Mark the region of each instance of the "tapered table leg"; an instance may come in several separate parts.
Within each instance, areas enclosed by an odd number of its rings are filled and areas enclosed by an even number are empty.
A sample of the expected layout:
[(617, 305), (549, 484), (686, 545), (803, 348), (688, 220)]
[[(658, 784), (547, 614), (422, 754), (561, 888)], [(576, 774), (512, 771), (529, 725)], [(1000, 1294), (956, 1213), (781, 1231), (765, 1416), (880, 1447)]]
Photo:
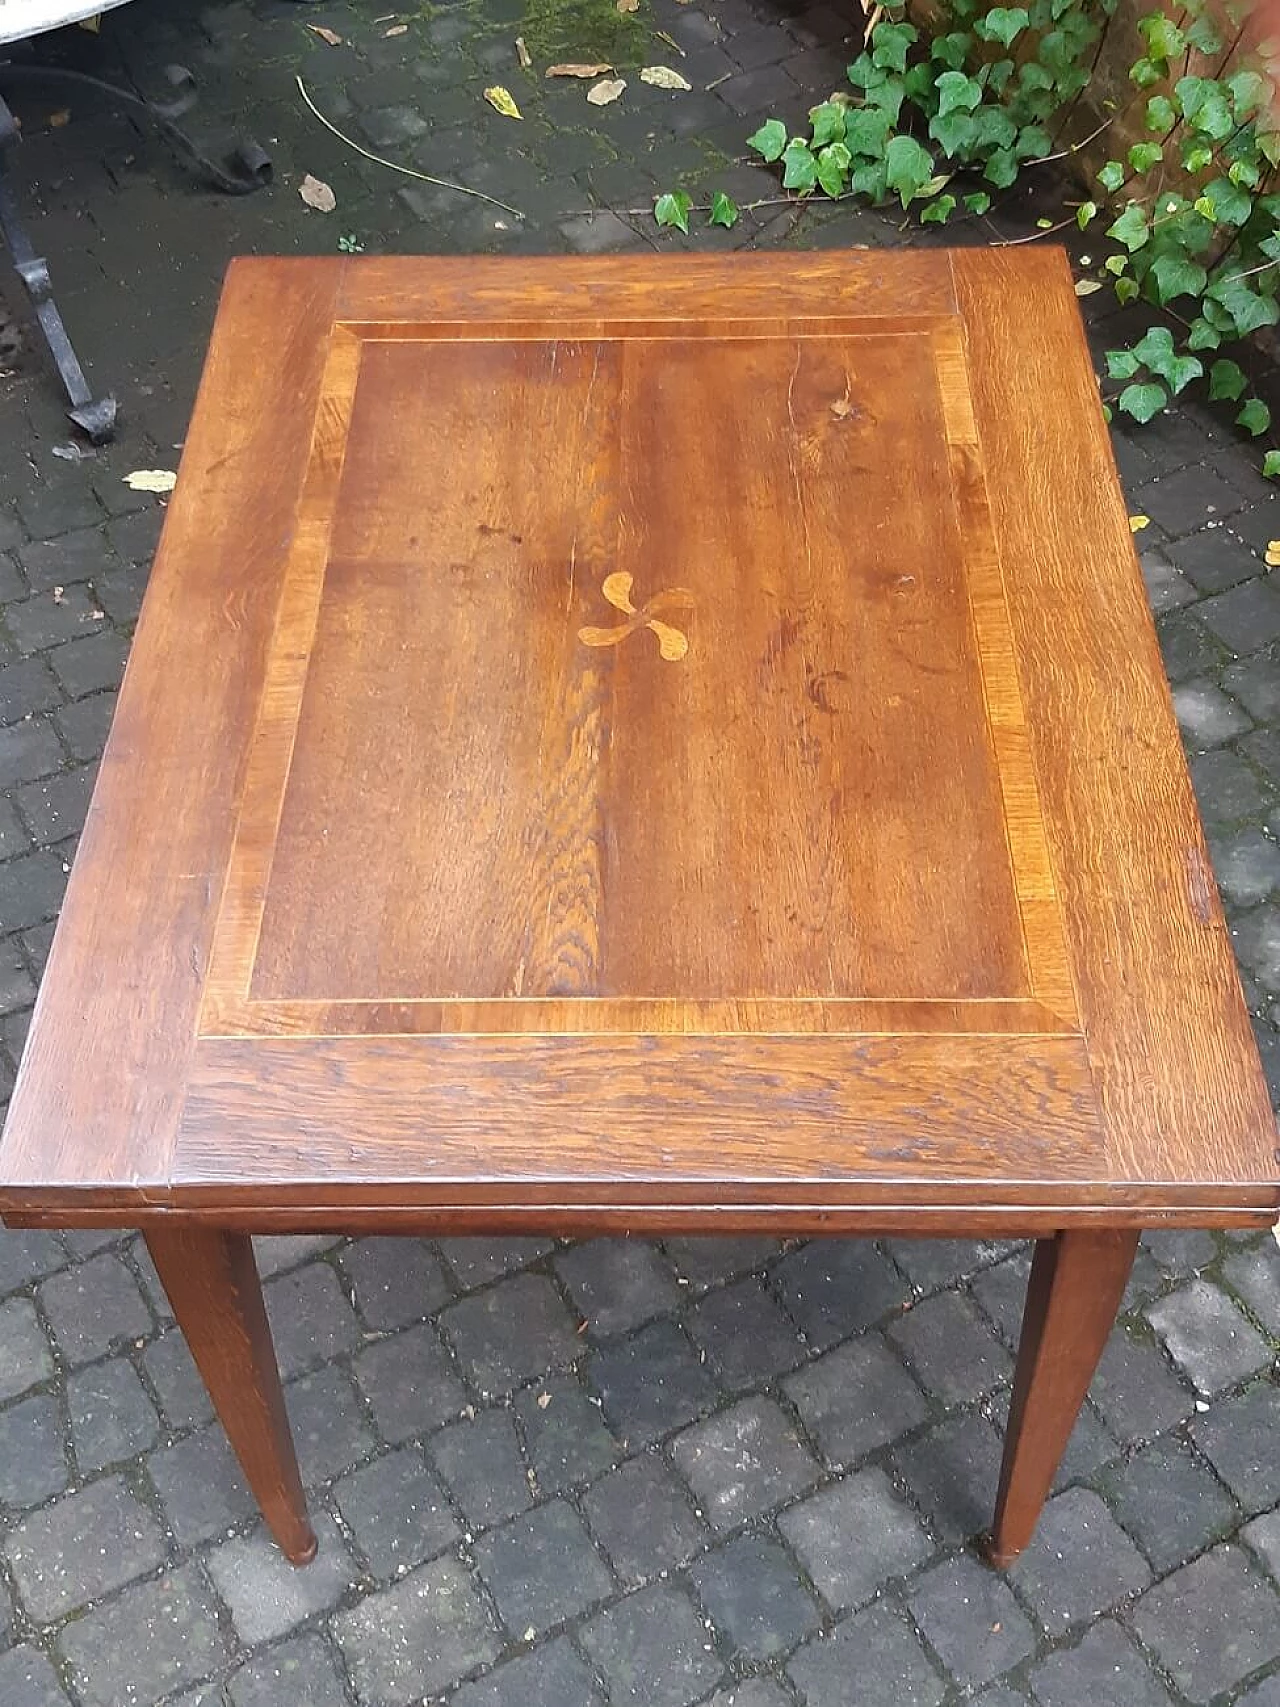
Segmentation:
[(314, 1558), (317, 1542), (308, 1517), (260, 1283), (249, 1236), (215, 1229), (185, 1227), (147, 1231), (146, 1244), (218, 1415), (271, 1532), (290, 1561), (301, 1566)]
[(1115, 1318), (1133, 1263), (1139, 1233), (1129, 1230), (1065, 1231), (1037, 1242), (1025, 1306), (989, 1555), (995, 1564), (1006, 1565), (1024, 1549), (1031, 1537)]

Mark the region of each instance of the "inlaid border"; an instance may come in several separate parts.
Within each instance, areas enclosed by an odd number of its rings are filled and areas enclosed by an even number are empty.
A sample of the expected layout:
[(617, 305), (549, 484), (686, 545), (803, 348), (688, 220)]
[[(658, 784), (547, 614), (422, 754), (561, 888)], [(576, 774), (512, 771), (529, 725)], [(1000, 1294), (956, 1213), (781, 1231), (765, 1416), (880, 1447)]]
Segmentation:
[[(204, 1038), (247, 1036), (600, 1035), (637, 1033), (815, 1035), (981, 1034), (1072, 1035), (1081, 1029), (1019, 686), (1011, 626), (969, 389), (962, 322), (951, 316), (780, 317), (692, 326), (666, 321), (574, 320), (495, 325), (478, 322), (337, 322), (332, 333), (305, 482), (286, 570), (197, 1031)], [(691, 336), (725, 339), (928, 336), (932, 343), (975, 646), (1003, 809), (1031, 998), (935, 999), (792, 997), (693, 999), (683, 997), (254, 999), (250, 987), (321, 600), (332, 528), (364, 343), (382, 341), (685, 340)]]

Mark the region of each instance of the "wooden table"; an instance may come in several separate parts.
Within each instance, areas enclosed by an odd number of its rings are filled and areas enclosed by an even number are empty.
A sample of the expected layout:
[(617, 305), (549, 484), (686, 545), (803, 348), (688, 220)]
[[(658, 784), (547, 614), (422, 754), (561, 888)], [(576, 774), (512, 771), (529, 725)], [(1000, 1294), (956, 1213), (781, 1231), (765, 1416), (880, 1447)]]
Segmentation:
[(248, 1234), (290, 1231), (1035, 1235), (1036, 1249), (992, 1540), (998, 1562), (1026, 1544), (1117, 1308), (1142, 1226), (1262, 1226), (1280, 1201), (1274, 1124), (1202, 838), (1065, 260), (1045, 250), (593, 260), (245, 260), (232, 267), (188, 444), (0, 1151), (0, 1207), (11, 1224), (139, 1226), (267, 1522), (295, 1562), (314, 1551)]

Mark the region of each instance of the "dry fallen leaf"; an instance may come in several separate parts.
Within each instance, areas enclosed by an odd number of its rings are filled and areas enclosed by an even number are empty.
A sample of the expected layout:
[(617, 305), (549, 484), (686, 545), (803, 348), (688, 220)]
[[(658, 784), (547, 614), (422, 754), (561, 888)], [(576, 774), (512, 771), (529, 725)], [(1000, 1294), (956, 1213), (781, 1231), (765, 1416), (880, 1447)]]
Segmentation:
[(612, 65), (607, 63), (557, 63), (547, 68), (545, 75), (548, 79), (562, 77), (571, 78), (592, 79), (597, 78), (613, 70)]
[(322, 25), (308, 24), (307, 28), (330, 45), (335, 46), (342, 45), (344, 38), (331, 28)]
[(543, 1410), (547, 1409), (552, 1402), (550, 1393), (544, 1391), (537, 1396), (536, 1402), (539, 1408)]
[(485, 100), (499, 113), (513, 119), (520, 119), (522, 116), (515, 101), (508, 90), (501, 86), (493, 86), (483, 91)]
[(854, 406), (847, 395), (832, 402), (830, 406), (830, 412), (837, 419), (843, 420), (849, 417), (854, 410)]
[(1280, 567), (1280, 540), (1270, 540), (1267, 545), (1265, 555), (1265, 561), (1268, 567)]
[(640, 73), (641, 80), (647, 84), (669, 90), (689, 91), (692, 85), (680, 73), (666, 66), (656, 65), (643, 68)]
[(1101, 282), (1088, 279), (1080, 279), (1075, 285), (1075, 294), (1079, 297), (1084, 297), (1095, 293), (1105, 288)]
[(616, 0), (616, 10), (620, 13), (627, 14), (636, 12), (639, 7), (639, 0)]
[(62, 605), (65, 601), (65, 588), (61, 585), (55, 585), (52, 590), (53, 602), (57, 605)]
[(64, 108), (50, 114), (48, 122), (51, 128), (60, 128), (65, 126), (69, 123), (71, 115), (70, 110)]
[(162, 494), (173, 491), (178, 477), (174, 471), (159, 469), (144, 469), (131, 472), (123, 477), (125, 483), (131, 490)]
[(1130, 515), (1129, 520), (1131, 532), (1136, 533), (1149, 526), (1150, 518), (1145, 515)]
[(336, 206), (336, 197), (331, 187), (325, 182), (308, 173), (299, 185), (299, 194), (304, 203), (313, 210), (325, 213), (332, 212)]
[(518, 35), (515, 39), (515, 47), (519, 64), (525, 69), (531, 68), (532, 58), (523, 37)]
[(613, 78), (600, 81), (587, 91), (586, 99), (589, 103), (599, 106), (610, 104), (618, 99), (627, 86), (625, 79)]
[(384, 38), (391, 38), (400, 36), (407, 33), (408, 25), (404, 23), (399, 23), (384, 31)]

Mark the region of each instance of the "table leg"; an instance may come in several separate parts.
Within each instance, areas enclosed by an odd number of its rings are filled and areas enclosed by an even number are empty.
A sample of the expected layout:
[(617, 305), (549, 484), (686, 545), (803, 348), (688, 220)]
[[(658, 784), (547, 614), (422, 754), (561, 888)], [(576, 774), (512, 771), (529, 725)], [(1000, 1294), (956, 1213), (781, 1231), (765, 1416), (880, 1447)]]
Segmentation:
[(303, 1565), (314, 1557), (317, 1544), (308, 1517), (259, 1278), (249, 1235), (188, 1226), (146, 1231), (146, 1243), (215, 1408), (271, 1532), (292, 1564)]
[(1111, 1330), (1132, 1266), (1138, 1239), (1137, 1230), (1065, 1231), (1037, 1242), (1025, 1307), (989, 1555), (997, 1566), (1009, 1564), (1029, 1542), (1099, 1359)]

